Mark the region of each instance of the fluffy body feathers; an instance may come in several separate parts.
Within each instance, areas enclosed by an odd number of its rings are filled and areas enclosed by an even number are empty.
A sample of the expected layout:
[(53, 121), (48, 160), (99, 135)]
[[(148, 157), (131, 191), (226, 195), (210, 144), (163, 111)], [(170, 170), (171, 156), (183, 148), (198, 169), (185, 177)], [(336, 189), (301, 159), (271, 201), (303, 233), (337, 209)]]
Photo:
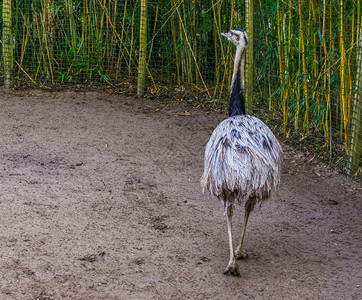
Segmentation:
[(239, 115), (230, 117), (219, 124), (212, 134), (206, 147), (204, 163), (204, 172), (201, 181), (202, 188), (209, 191), (211, 195), (221, 198), (224, 202), (233, 202), (235, 199), (244, 204), (249, 198), (255, 197), (257, 202), (269, 198), (276, 189), (280, 180), (280, 169), (282, 150), (279, 143), (269, 128), (258, 118), (247, 115)]

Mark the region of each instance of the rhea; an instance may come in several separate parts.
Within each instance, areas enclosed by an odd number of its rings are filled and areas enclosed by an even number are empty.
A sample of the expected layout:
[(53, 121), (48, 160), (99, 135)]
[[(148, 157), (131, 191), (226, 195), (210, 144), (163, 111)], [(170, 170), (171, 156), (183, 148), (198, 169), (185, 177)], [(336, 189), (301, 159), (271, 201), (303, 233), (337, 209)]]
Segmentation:
[[(249, 216), (255, 205), (271, 197), (276, 190), (280, 181), (280, 173), (282, 157), (282, 149), (278, 141), (270, 129), (259, 119), (245, 113), (244, 80), (245, 55), (249, 42), (246, 32), (239, 29), (234, 29), (221, 34), (236, 46), (229, 104), (229, 117), (220, 123), (213, 132), (206, 146), (204, 160), (204, 170), (201, 180), (201, 185), (204, 191), (208, 190), (211, 195), (220, 199), (223, 205), (227, 223), (230, 254), (230, 259), (224, 273), (232, 275), (240, 276), (239, 267), (235, 259), (247, 258), (247, 255), (242, 248)], [(245, 206), (244, 222), (240, 241), (235, 251), (233, 247), (232, 224), (233, 209), (236, 202)]]

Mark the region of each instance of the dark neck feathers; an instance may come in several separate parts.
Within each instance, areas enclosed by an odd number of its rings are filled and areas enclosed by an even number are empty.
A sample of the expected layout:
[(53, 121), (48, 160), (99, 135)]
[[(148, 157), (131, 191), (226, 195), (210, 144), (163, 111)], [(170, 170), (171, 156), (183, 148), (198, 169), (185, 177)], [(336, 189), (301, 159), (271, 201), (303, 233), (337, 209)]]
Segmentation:
[(241, 115), (245, 114), (245, 108), (244, 85), (244, 76), (245, 54), (245, 48), (237, 48), (234, 61), (234, 67), (231, 86), (231, 90), (229, 104), (229, 117), (237, 115)]

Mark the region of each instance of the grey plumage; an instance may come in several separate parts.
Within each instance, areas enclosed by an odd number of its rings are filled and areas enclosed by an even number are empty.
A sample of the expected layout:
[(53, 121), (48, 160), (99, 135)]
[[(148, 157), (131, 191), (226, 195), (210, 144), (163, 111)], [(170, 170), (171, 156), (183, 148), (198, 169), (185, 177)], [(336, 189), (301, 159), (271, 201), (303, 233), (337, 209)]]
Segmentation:
[[(229, 113), (230, 117), (220, 123), (213, 132), (205, 149), (204, 170), (201, 180), (201, 187), (213, 196), (218, 197), (223, 203), (227, 218), (230, 253), (230, 261), (224, 273), (235, 275), (240, 274), (235, 258), (243, 258), (247, 256), (241, 251), (249, 215), (256, 204), (271, 197), (276, 190), (280, 180), (280, 172), (282, 157), (282, 148), (271, 130), (258, 118), (244, 114), (244, 96), (243, 92), (244, 84), (243, 72), (245, 52), (248, 42), (247, 34), (241, 30), (232, 30), (228, 33), (223, 35), (233, 42), (237, 48), (234, 63), (234, 70), (230, 98)], [(232, 223), (233, 207), (235, 203), (244, 204), (245, 208), (244, 226), (240, 243), (236, 251), (233, 250)]]
[(205, 167), (201, 183), (203, 188), (208, 189), (211, 195), (217, 196), (227, 201), (224, 196), (225, 192), (234, 191), (237, 201), (245, 203), (250, 197), (255, 196), (258, 201), (267, 199), (276, 189), (279, 183), (280, 157), (281, 148), (277, 140), (271, 131), (263, 122), (256, 118), (248, 115), (239, 115), (230, 117), (219, 124), (212, 134), (206, 147), (205, 154)]

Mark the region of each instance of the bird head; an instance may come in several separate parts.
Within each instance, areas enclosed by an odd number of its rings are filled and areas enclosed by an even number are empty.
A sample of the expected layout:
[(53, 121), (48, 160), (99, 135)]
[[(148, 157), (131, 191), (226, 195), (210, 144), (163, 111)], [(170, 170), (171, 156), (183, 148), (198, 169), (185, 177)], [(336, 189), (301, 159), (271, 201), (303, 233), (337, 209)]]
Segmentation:
[(221, 35), (225, 37), (230, 41), (238, 48), (238, 47), (242, 47), (246, 48), (248, 46), (249, 42), (249, 40), (247, 34), (244, 30), (238, 29), (232, 29), (227, 33), (221, 33)]

